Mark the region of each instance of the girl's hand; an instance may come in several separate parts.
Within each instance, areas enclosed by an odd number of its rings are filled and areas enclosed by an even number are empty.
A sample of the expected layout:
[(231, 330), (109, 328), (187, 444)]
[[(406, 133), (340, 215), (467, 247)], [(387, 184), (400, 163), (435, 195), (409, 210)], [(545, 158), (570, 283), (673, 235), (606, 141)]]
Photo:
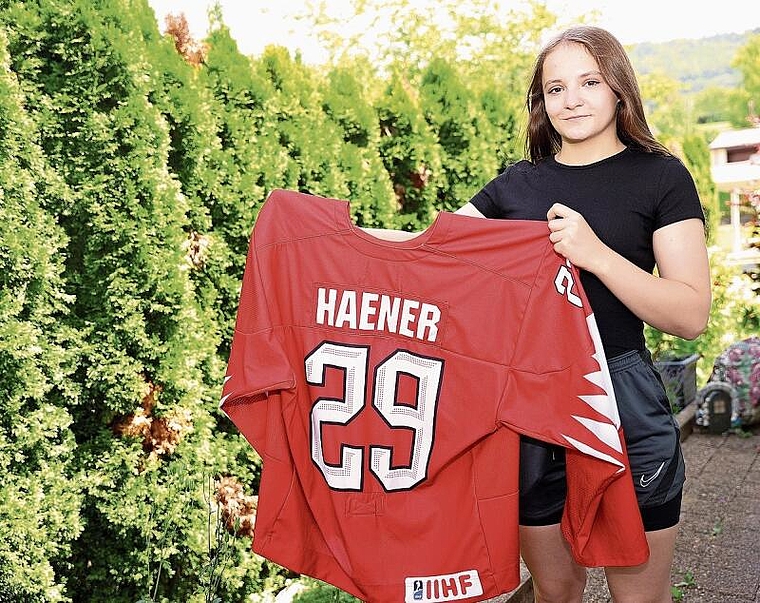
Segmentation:
[(554, 250), (579, 268), (591, 272), (595, 272), (609, 249), (598, 238), (581, 214), (562, 204), (556, 203), (551, 206), (547, 214), (548, 224), (550, 232), (550, 240), (554, 245)]

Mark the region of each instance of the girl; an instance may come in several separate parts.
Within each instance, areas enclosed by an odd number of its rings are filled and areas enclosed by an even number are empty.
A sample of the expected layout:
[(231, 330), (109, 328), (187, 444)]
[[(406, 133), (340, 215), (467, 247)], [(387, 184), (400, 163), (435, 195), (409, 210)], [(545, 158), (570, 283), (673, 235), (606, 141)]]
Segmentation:
[[(479, 191), (458, 213), (491, 218), (548, 220), (548, 234), (556, 251), (581, 269), (581, 278), (596, 318), (613, 381), (640, 508), (650, 550), (649, 562), (635, 568), (604, 568), (609, 588), (615, 602), (670, 603), (670, 579), (685, 472), (678, 430), (663, 386), (644, 343), (644, 322), (664, 332), (686, 339), (696, 338), (706, 328), (711, 298), (703, 213), (694, 182), (684, 165), (654, 138), (646, 122), (635, 73), (621, 44), (607, 30), (581, 25), (565, 30), (539, 53), (526, 99), (529, 116), (526, 145), (528, 159), (514, 164)], [(586, 570), (575, 562), (559, 530), (565, 495), (563, 451), (524, 437), (521, 449), (521, 554), (533, 578), (536, 602), (581, 602), (586, 580)]]

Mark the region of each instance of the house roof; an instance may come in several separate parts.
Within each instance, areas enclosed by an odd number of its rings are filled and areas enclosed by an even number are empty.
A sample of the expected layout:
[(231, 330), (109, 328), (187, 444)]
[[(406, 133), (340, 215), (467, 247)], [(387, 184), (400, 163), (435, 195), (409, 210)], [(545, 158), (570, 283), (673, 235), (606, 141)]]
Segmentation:
[(712, 178), (719, 190), (730, 191), (734, 189), (755, 190), (760, 190), (760, 164), (753, 163), (748, 161), (711, 165), (711, 172)]
[(730, 130), (719, 133), (713, 141), (709, 145), (709, 149), (723, 149), (741, 147), (750, 147), (760, 145), (760, 126), (751, 128), (738, 130)]

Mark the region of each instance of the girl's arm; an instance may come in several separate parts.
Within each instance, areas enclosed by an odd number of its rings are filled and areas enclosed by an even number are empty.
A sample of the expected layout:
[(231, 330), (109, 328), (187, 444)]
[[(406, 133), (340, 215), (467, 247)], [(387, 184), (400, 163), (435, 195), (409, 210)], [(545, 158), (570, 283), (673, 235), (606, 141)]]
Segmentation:
[(654, 252), (659, 276), (652, 275), (641, 269), (601, 242), (579, 213), (561, 204), (554, 204), (548, 213), (550, 237), (556, 251), (568, 259), (579, 268), (595, 274), (615, 296), (642, 320), (658, 330), (686, 339), (694, 339), (706, 329), (711, 302), (711, 284), (703, 222), (698, 219), (687, 219), (656, 230), (653, 237)]

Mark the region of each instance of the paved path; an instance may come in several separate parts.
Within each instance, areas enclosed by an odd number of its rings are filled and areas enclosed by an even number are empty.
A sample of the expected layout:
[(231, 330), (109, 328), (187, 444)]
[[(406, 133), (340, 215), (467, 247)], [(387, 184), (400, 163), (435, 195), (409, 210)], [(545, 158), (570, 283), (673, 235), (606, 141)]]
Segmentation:
[[(683, 448), (687, 470), (687, 480), (684, 491), (680, 528), (672, 574), (672, 583), (679, 586), (674, 600), (689, 603), (760, 603), (760, 428), (754, 428), (746, 438), (737, 434), (713, 435), (695, 430), (688, 414), (683, 420)], [(602, 570), (591, 569), (583, 603), (606, 603), (611, 602)], [(493, 603), (525, 603), (533, 601), (532, 586), (528, 578), (513, 594), (493, 599)]]

